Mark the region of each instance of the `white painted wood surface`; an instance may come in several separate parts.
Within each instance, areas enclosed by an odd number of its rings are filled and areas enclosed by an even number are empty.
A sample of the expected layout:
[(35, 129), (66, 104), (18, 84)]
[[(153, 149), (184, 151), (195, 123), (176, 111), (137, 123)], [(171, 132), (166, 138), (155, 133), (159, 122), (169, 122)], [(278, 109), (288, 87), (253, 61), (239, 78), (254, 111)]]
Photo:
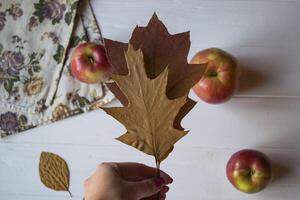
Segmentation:
[[(198, 50), (214, 46), (224, 48), (238, 57), (243, 68), (241, 90), (229, 103), (215, 106), (199, 102), (193, 111), (183, 121), (184, 127), (191, 130), (189, 135), (180, 141), (171, 155), (163, 164), (162, 168), (173, 176), (175, 180), (167, 199), (176, 200), (220, 200), (296, 200), (300, 198), (300, 58), (300, 1), (295, 0), (128, 0), (93, 0), (92, 4), (105, 37), (123, 41), (127, 41), (135, 25), (145, 25), (155, 10), (172, 33), (190, 30), (192, 44), (190, 57)], [(78, 116), (47, 126), (35, 129), (0, 141), (0, 200), (60, 200), (69, 199), (67, 193), (54, 192), (46, 188), (40, 183), (38, 175), (38, 161), (41, 150), (59, 153), (68, 162), (71, 173), (71, 191), (75, 195), (74, 199), (82, 199), (83, 190), (82, 185), (83, 180), (92, 173), (98, 163), (106, 161), (139, 161), (153, 166), (153, 159), (112, 139), (124, 132), (124, 127), (101, 111), (97, 111)], [(255, 148), (263, 151), (271, 158), (275, 166), (275, 181), (264, 191), (255, 195), (245, 195), (235, 190), (226, 179), (225, 170), (226, 163), (231, 154), (242, 148)], [(192, 92), (192, 98), (197, 99)]]

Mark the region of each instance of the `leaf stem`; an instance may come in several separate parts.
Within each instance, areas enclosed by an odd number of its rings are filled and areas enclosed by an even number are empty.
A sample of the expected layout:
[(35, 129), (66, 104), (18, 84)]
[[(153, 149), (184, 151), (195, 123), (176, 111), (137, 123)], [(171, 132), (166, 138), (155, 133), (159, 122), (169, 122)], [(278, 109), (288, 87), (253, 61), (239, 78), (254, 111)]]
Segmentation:
[(73, 197), (73, 196), (71, 192), (69, 191), (71, 190), (67, 190), (67, 191), (69, 194), (72, 199)]
[[(158, 159), (157, 160), (157, 156), (155, 156), (156, 167), (157, 169), (156, 174), (156, 178), (159, 178), (160, 176), (160, 163)], [(158, 200), (160, 199), (160, 193), (161, 192), (157, 193), (156, 198)]]

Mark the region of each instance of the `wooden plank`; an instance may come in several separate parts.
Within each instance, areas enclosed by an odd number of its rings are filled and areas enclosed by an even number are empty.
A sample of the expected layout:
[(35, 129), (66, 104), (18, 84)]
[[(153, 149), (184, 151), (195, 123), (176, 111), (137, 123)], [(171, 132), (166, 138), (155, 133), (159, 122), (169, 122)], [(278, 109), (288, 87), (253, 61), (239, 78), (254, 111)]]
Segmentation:
[[(183, 124), (186, 129), (191, 130), (189, 134), (181, 140), (178, 145), (185, 146), (226, 148), (231, 147), (241, 148), (249, 146), (253, 146), (261, 148), (300, 148), (300, 135), (299, 130), (300, 108), (300, 99), (277, 99), (235, 98), (227, 103), (220, 105), (210, 105), (200, 101), (192, 111), (183, 121)], [(113, 139), (123, 134), (125, 130), (122, 125), (101, 110), (86, 114), (59, 122), (46, 126), (34, 129), (24, 133), (3, 139), (2, 142), (7, 143), (46, 144), (56, 144), (72, 146), (76, 146), (77, 144), (89, 146), (117, 146), (121, 143)], [(192, 93), (192, 98), (197, 99), (193, 93)], [(118, 106), (116, 103), (111, 106)]]
[(299, 97), (300, 93), (299, 87), (300, 83), (298, 76), (300, 69), (299, 65), (300, 59), (298, 55), (300, 51), (300, 25), (297, 20), (300, 19), (300, 1), (271, 1), (245, 0), (241, 1), (233, 0), (220, 1), (202, 0), (190, 0), (186, 1), (174, 0), (159, 1), (161, 0), (145, 1), (136, 0), (126, 1), (121, 0), (109, 1), (92, 1), (92, 2), (98, 21), (101, 26), (104, 36), (110, 38), (123, 41), (128, 41), (132, 30), (136, 25), (145, 25), (155, 10), (161, 19), (165, 22), (171, 33), (182, 32), (182, 31), (191, 30), (191, 40), (192, 44), (189, 58), (199, 50), (210, 47), (220, 47), (230, 52), (238, 58), (243, 69), (242, 83), (239, 95), (255, 97), (259, 96), (263, 97), (267, 96), (280, 97), (290, 96)]
[(200, 101), (189, 115), (183, 122), (184, 126), (191, 129), (189, 137), (186, 137), (181, 141), (186, 144), (195, 146), (218, 147), (234, 147), (243, 148), (249, 146), (254, 146), (264, 148), (300, 148), (299, 142), (300, 140), (299, 128), (300, 110), (299, 99), (276, 99), (236, 98), (225, 104), (217, 105), (209, 105)]
[[(38, 175), (38, 162), (40, 151), (49, 151), (59, 153), (69, 164), (71, 175), (71, 192), (74, 193), (76, 200), (82, 198), (83, 189), (82, 184), (85, 179), (93, 172), (98, 163), (106, 161), (139, 161), (151, 165), (155, 164), (152, 158), (137, 151), (132, 150), (125, 146), (100, 147), (79, 145), (75, 146), (65, 146), (52, 144), (48, 145), (8, 144), (0, 143), (0, 175), (1, 179), (0, 184), (0, 195), (1, 199), (20, 199), (21, 195), (25, 199), (29, 199), (33, 200), (38, 199), (68, 199), (68, 194), (63, 192), (54, 192), (44, 187), (40, 182)], [(187, 147), (180, 146), (175, 148), (175, 152), (163, 163), (162, 168), (172, 175), (175, 180), (167, 199), (188, 199), (192, 200), (201, 199), (218, 200), (216, 199), (235, 200), (240, 200), (249, 199), (249, 196), (236, 191), (226, 179), (225, 170), (226, 163), (230, 156), (239, 149), (231, 148), (209, 148)], [(294, 200), (298, 198), (300, 194), (300, 150), (278, 149), (260, 149), (264, 152), (272, 159), (273, 163), (277, 163), (275, 170), (275, 180), (265, 192), (250, 196), (256, 200), (260, 199), (269, 200), (279, 199)]]

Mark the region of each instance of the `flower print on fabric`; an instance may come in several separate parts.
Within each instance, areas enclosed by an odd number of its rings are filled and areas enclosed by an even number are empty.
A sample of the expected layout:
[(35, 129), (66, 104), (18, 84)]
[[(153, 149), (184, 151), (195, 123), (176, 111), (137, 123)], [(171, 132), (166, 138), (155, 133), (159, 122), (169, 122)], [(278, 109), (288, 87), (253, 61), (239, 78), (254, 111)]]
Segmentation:
[(66, 5), (60, 2), (62, 2), (63, 1), (55, 0), (40, 0), (38, 3), (34, 4), (35, 12), (32, 14), (37, 17), (40, 23), (44, 21), (44, 19), (46, 19), (51, 20), (53, 25), (60, 22), (60, 21), (63, 17), (66, 10)]
[(25, 85), (25, 88), (24, 89), (26, 93), (28, 96), (32, 96), (37, 94), (40, 93), (44, 84), (43, 79), (41, 78), (37, 78), (35, 77), (30, 80), (29, 79)]
[(12, 36), (11, 44), (14, 44), (15, 46), (13, 51), (7, 50), (0, 42), (0, 87), (3, 85), (4, 90), (8, 93), (8, 99), (12, 99), (16, 101), (20, 100), (20, 96), (22, 95), (21, 91), (22, 87), (24, 92), (27, 96), (32, 96), (37, 94), (41, 92), (44, 85), (44, 80), (38, 77), (41, 70), (41, 66), (40, 61), (44, 56), (44, 52), (34, 52), (30, 53), (24, 51), (26, 45), (28, 45), (28, 42), (17, 35)]
[(4, 26), (5, 26), (6, 18), (6, 13), (4, 12), (0, 12), (0, 31), (3, 30)]
[(5, 131), (8, 132), (13, 132), (17, 130), (19, 126), (19, 124), (18, 117), (16, 113), (8, 112), (5, 113), (0, 115), (0, 128)]
[(1, 32), (4, 28), (6, 24), (7, 17), (9, 16), (13, 17), (11, 18), (16, 21), (19, 18), (23, 15), (23, 11), (20, 3), (12, 3), (9, 8), (5, 9), (4, 7), (5, 10), (2, 10), (2, 5), (0, 2), (0, 30)]
[(23, 11), (20, 6), (20, 3), (16, 3), (14, 4), (15, 3), (11, 4), (11, 7), (7, 10), (9, 15), (11, 15), (14, 20), (16, 20), (23, 15)]
[(4, 69), (8, 75), (13, 76), (19, 75), (20, 70), (22, 70), (22, 67), (24, 63), (24, 55), (20, 52), (15, 52), (7, 51), (3, 53), (2, 58), (0, 63), (0, 67), (3, 71)]

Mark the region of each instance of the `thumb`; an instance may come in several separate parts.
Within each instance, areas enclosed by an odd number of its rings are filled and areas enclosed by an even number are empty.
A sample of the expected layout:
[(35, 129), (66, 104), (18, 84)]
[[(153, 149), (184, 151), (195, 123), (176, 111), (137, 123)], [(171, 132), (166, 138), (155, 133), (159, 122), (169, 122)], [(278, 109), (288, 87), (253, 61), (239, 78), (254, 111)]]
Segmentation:
[(131, 187), (132, 190), (131, 190), (134, 194), (135, 197), (137, 197), (137, 199), (140, 199), (154, 195), (161, 191), (163, 187), (166, 183), (163, 178), (150, 178), (152, 179), (148, 179), (137, 182), (132, 182)]

